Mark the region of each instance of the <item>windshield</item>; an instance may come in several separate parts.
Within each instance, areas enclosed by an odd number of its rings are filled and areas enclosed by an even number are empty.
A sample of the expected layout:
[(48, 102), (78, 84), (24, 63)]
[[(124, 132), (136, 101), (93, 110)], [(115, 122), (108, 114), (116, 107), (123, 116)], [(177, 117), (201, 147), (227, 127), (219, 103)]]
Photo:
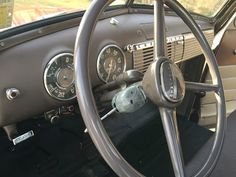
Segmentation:
[[(57, 0), (59, 1), (53, 0), (0, 0), (0, 31), (6, 30), (6, 29), (26, 24), (32, 22), (63, 14), (67, 14), (67, 13), (83, 11), (87, 9), (90, 4), (91, 4), (92, 0)], [(219, 10), (223, 7), (227, 0), (178, 0), (186, 9), (190, 11), (204, 16), (211, 17), (215, 16)], [(134, 0), (133, 4), (139, 4), (152, 5), (154, 0)], [(115, 0), (110, 6), (125, 5), (127, 0)]]
[[(202, 15), (208, 17), (214, 17), (224, 5), (228, 0), (206, 0), (176, 0), (178, 1), (189, 11), (194, 13)], [(134, 4), (140, 4), (153, 5), (153, 0), (134, 0)]]
[[(86, 10), (90, 4), (91, 4), (92, 0), (0, 0), (0, 31), (1, 31), (10, 27), (14, 27), (22, 25), (28, 23), (40, 20), (58, 15), (74, 12), (77, 12)], [(111, 4), (111, 6), (120, 5), (124, 5), (126, 2), (126, 0), (116, 0), (115, 2)]]

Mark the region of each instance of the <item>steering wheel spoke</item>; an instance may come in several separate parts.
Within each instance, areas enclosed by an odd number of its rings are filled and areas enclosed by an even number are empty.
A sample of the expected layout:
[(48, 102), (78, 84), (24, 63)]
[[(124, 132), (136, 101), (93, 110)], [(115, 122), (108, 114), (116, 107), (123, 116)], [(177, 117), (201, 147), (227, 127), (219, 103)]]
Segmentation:
[(161, 116), (163, 126), (167, 142), (170, 155), (174, 172), (176, 177), (183, 177), (185, 176), (184, 167), (184, 160), (183, 160), (181, 144), (179, 134), (176, 116), (176, 112), (175, 110), (161, 107), (159, 109)]
[(154, 54), (155, 60), (158, 60), (160, 58), (166, 57), (167, 52), (166, 35), (165, 17), (164, 4), (163, 0), (154, 0), (154, 44), (155, 42), (154, 49)]
[(185, 84), (187, 90), (199, 92), (217, 92), (219, 90), (219, 86), (218, 85), (210, 84), (203, 83), (191, 82), (186, 81)]

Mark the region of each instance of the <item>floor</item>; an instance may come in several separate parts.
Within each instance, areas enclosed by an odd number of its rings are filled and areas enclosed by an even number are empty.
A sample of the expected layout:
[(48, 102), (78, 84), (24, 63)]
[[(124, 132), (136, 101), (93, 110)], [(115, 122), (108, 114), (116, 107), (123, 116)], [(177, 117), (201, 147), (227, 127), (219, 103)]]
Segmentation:
[[(107, 177), (116, 176), (102, 159), (91, 141), (88, 134), (84, 134), (84, 126), (80, 115), (66, 117), (53, 126), (43, 119), (36, 119), (25, 122), (19, 125), (19, 130), (23, 132), (33, 129), (35, 133), (35, 137), (30, 140), (15, 147), (12, 144), (7, 138), (3, 132), (0, 133), (0, 154), (1, 158), (0, 165), (0, 176), (6, 177)], [(133, 114), (117, 114), (113, 115), (104, 122), (105, 127), (109, 133), (111, 138), (125, 158), (138, 170), (148, 176), (164, 176), (166, 177), (173, 176), (173, 173), (166, 143), (158, 110), (155, 106), (149, 104)], [(210, 137), (212, 133), (206, 129), (200, 127), (195, 124), (185, 120), (184, 118), (178, 118), (184, 157), (186, 164), (200, 148)]]

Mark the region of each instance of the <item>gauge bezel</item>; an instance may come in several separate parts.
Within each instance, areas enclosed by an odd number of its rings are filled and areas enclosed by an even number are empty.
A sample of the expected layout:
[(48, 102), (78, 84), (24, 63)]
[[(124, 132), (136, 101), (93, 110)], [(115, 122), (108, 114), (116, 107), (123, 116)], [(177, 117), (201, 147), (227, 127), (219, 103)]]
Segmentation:
[[(50, 92), (48, 87), (47, 84), (47, 74), (49, 70), (49, 69), (54, 62), (61, 57), (65, 56), (69, 56), (68, 55), (73, 57), (75, 56), (71, 53), (67, 52), (63, 53), (58, 54), (52, 58), (50, 60), (47, 64), (44, 70), (44, 79), (43, 77), (44, 82), (44, 86), (46, 90), (49, 95), (50, 96), (55, 99), (61, 101), (70, 101), (74, 99), (75, 97), (76, 99), (76, 92), (75, 95), (73, 97), (67, 98), (60, 98), (54, 95)], [(75, 80), (74, 78), (74, 83), (72, 84), (75, 84)], [(58, 83), (55, 84), (58, 85)], [(62, 89), (61, 87), (60, 89)]]
[(102, 78), (101, 73), (99, 70), (99, 66), (101, 58), (101, 56), (105, 50), (111, 47), (114, 47), (118, 49), (121, 53), (124, 59), (124, 68), (122, 72), (125, 72), (126, 70), (126, 57), (122, 49), (122, 48), (117, 45), (113, 44), (108, 44), (110, 45), (107, 45), (104, 47), (102, 49), (99, 53), (97, 60), (97, 72), (99, 79), (103, 81), (104, 83), (108, 83)]

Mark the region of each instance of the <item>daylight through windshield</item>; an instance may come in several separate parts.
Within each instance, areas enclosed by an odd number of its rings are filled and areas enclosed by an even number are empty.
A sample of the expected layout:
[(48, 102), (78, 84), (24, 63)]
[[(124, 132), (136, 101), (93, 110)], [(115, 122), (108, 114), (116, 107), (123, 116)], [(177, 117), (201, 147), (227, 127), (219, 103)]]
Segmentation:
[[(202, 15), (207, 17), (211, 17), (215, 16), (228, 0), (192, 0), (176, 0), (178, 1), (188, 10), (191, 12)], [(153, 0), (134, 0), (135, 5), (136, 4), (140, 4), (153, 5)]]
[[(21, 25), (39, 20), (47, 18), (66, 13), (70, 13), (73, 12), (86, 10), (92, 1), (93, 0), (61, 0), (57, 1), (53, 0), (0, 0), (0, 30), (4, 28), (13, 27)], [(121, 5), (126, 3), (126, 0), (117, 0), (111, 5)]]

